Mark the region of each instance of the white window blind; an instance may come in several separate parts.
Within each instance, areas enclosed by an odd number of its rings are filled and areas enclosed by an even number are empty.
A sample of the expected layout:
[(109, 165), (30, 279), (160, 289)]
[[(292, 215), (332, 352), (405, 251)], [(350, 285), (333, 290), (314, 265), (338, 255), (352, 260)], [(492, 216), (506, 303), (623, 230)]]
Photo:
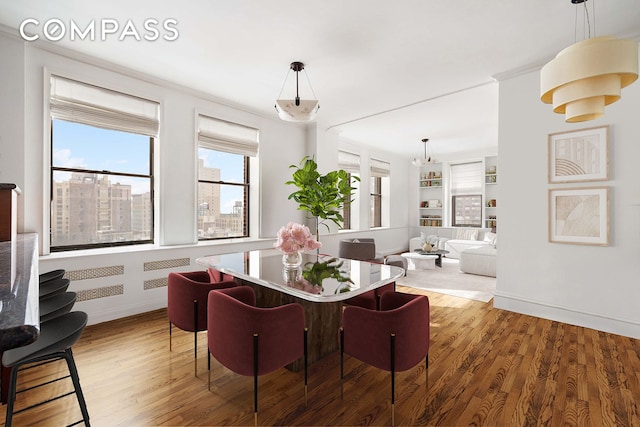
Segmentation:
[(201, 147), (236, 154), (248, 156), (257, 156), (258, 152), (258, 129), (253, 128), (222, 120), (202, 115), (198, 115), (198, 140)]
[(390, 163), (372, 158), (370, 160), (370, 173), (372, 177), (390, 177)]
[(159, 125), (159, 104), (153, 101), (95, 86), (58, 76), (52, 75), (50, 79), (51, 84), (50, 101), (50, 110), (52, 118), (80, 123), (102, 128), (151, 136), (157, 136)]
[(473, 195), (482, 193), (482, 189), (484, 173), (482, 165), (482, 162), (468, 162), (470, 163), (455, 164), (451, 165), (451, 195)]
[(349, 152), (338, 150), (338, 167), (350, 173), (360, 173), (360, 156)]

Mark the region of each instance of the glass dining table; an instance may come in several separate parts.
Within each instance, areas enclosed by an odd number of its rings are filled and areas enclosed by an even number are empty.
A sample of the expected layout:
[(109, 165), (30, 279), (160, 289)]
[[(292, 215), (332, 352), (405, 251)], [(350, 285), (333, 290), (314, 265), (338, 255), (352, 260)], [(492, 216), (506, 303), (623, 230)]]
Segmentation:
[[(393, 282), (405, 273), (401, 267), (340, 258), (312, 253), (303, 253), (300, 267), (284, 267), (282, 254), (275, 249), (268, 249), (208, 256), (196, 259), (196, 263), (209, 268), (213, 268), (234, 277), (239, 284), (251, 286), (256, 294), (256, 302), (259, 307), (272, 307), (290, 303), (297, 303), (302, 305), (305, 311), (305, 318), (309, 333), (308, 362), (312, 363), (338, 349), (338, 330), (341, 323), (342, 302), (353, 297)], [(287, 368), (296, 371), (302, 369), (302, 361), (293, 364)], [(318, 277), (332, 276), (322, 279)]]

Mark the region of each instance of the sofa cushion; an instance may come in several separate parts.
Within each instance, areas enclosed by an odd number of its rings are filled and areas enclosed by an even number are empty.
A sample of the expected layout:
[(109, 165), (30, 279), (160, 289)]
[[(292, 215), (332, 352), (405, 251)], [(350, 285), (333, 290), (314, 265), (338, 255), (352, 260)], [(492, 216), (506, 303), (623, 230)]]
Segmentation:
[(483, 241), (471, 240), (467, 240), (453, 239), (445, 242), (445, 249), (450, 252), (444, 256), (448, 258), (460, 259), (460, 254), (463, 250), (478, 246), (493, 246), (488, 243)]
[(478, 238), (478, 229), (458, 229), (456, 233), (456, 235), (454, 239), (461, 240), (477, 240)]

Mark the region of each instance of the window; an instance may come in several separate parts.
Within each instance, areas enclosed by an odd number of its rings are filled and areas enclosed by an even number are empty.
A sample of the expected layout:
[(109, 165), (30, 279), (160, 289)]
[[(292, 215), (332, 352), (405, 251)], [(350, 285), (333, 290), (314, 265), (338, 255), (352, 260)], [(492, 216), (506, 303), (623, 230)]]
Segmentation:
[[(359, 186), (355, 186), (356, 188), (351, 198), (346, 198), (344, 201), (342, 213), (343, 219), (343, 229), (348, 229), (357, 228), (357, 208), (358, 204), (357, 197)], [(348, 172), (349, 176), (348, 175), (349, 182), (353, 182), (352, 177), (359, 177), (360, 171), (360, 156), (352, 153), (340, 150), (338, 153), (338, 166), (339, 168)]]
[(153, 242), (153, 146), (158, 127), (158, 103), (56, 76), (51, 76), (51, 128), (50, 251), (58, 251)]
[(482, 162), (468, 162), (470, 163), (456, 164), (451, 165), (451, 185), (452, 207), (452, 226), (482, 227), (482, 199), (483, 169)]
[(370, 196), (370, 204), (371, 208), (370, 215), (370, 227), (382, 227), (382, 177), (371, 177), (370, 187), (371, 191)]
[(198, 240), (244, 237), (249, 236), (249, 200), (250, 180), (249, 167), (250, 157), (257, 155), (258, 145), (258, 130), (205, 116), (198, 115), (198, 197), (197, 201), (198, 233)]
[(452, 222), (453, 226), (480, 227), (481, 225), (482, 199), (481, 195), (470, 195), (466, 196), (452, 196), (453, 216)]
[(387, 207), (385, 204), (385, 200), (387, 192), (385, 189), (388, 189), (390, 172), (390, 167), (389, 163), (371, 158), (370, 163), (370, 217), (369, 219), (370, 227), (382, 227), (388, 219), (388, 215), (385, 215)]

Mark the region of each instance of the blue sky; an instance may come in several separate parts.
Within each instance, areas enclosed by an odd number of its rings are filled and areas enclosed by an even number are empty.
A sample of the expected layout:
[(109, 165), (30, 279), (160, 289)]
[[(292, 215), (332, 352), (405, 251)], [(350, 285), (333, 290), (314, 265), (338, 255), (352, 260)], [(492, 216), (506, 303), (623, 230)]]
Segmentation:
[[(144, 174), (149, 174), (149, 136), (140, 135), (103, 129), (87, 125), (59, 120), (53, 120), (53, 127), (54, 137), (52, 157), (54, 166), (73, 168), (83, 168), (101, 171), (106, 170), (117, 172)], [(243, 156), (210, 150), (199, 149), (198, 156), (203, 159), (206, 167), (221, 169), (221, 179), (228, 182), (243, 182)], [(242, 200), (242, 191), (238, 188), (229, 189), (221, 194), (222, 201), (221, 212), (230, 212), (235, 200)], [(131, 185), (133, 194), (139, 194), (149, 191), (147, 180), (127, 177), (120, 177), (111, 181)], [(53, 176), (56, 181), (66, 180), (70, 177), (70, 173), (58, 172)]]
[(54, 139), (53, 150), (53, 166), (86, 168), (96, 170), (108, 170), (116, 172), (143, 174), (149, 174), (149, 137), (141, 135), (102, 129), (86, 125), (58, 120), (53, 120)]

